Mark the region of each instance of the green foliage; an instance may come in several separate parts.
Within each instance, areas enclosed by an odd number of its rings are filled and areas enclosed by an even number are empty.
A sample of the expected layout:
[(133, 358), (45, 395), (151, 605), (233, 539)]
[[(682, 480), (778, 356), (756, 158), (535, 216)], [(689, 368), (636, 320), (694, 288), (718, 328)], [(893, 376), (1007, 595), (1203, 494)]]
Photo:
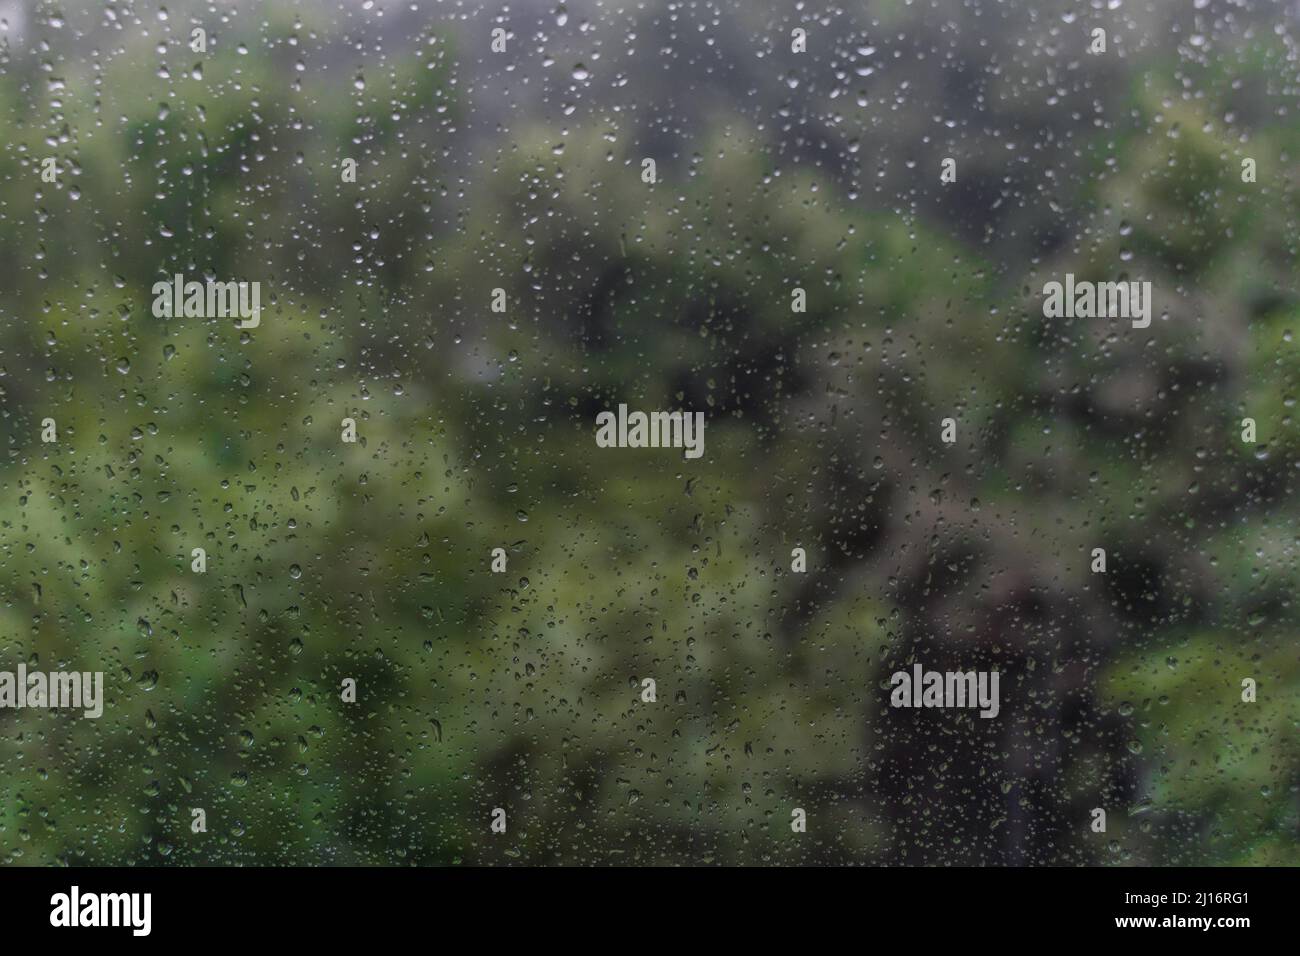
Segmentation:
[[(183, 46), (160, 78), (151, 36), (114, 38), (114, 55), (61, 53), (54, 91), (40, 49), (10, 52), (0, 73), (0, 255), (10, 268), (0, 308), (0, 385), (7, 456), (0, 468), (0, 665), (104, 671), (108, 700), (99, 721), (60, 711), (0, 713), (0, 840), (9, 863), (1092, 863), (1297, 864), (1296, 460), (1295, 126), (1284, 113), (1251, 112), (1249, 146), (1225, 113), (1243, 89), (1268, 92), (1284, 61), (1266, 44), (1201, 77), (1206, 96), (1185, 95), (1167, 49), (1119, 62), (1099, 93), (1112, 128), (1089, 126), (1051, 187), (1032, 187), (1033, 131), (1062, 121), (1026, 84), (997, 76), (1017, 149), (971, 150), (956, 188), (939, 194), (932, 102), (844, 107), (815, 133), (787, 84), (768, 96), (784, 125), (758, 120), (743, 89), (691, 98), (698, 132), (677, 145), (649, 97), (634, 117), (598, 104), (527, 112), (492, 130), (491, 90), (467, 81), (468, 35), (414, 22), (406, 46), (356, 65), (361, 42), (322, 13), (309, 22), (232, 23), (195, 72)], [(908, 714), (887, 707), (889, 674), (913, 663), (1002, 671), (1003, 718)], [(1150, 278), (1161, 293), (1151, 328), (1041, 316), (1041, 283), (1069, 271), (1086, 279)], [(594, 413), (617, 405), (707, 412), (706, 457), (595, 447)], [(153, 316), (151, 286), (178, 273), (262, 282), (262, 325)], [(853, 144), (857, 173), (822, 164), (817, 136)], [(929, 30), (905, 4), (891, 4), (889, 30)], [(1112, 807), (1108, 835), (1088, 832), (1093, 806)], [(913, 90), (951, 81), (920, 61)], [(492, 807), (508, 809), (508, 838), (488, 831)], [(1257, 187), (1237, 176), (1245, 153), (1259, 161)], [(59, 183), (40, 182), (43, 156), (60, 158)], [(641, 157), (657, 157), (660, 182), (641, 183)], [(809, 833), (790, 833), (792, 808), (809, 810)], [(793, 547), (808, 549), (809, 574), (790, 572)], [(1258, 445), (1239, 441), (1245, 415), (1259, 422)], [(957, 445), (937, 440), (944, 417), (958, 421)], [(1240, 702), (1241, 678), (1258, 680), (1258, 703)], [(192, 807), (206, 809), (209, 833), (190, 833)], [(644, 56), (664, 25), (646, 13)], [(44, 417), (58, 422), (58, 443), (39, 442)], [(1097, 546), (1108, 549), (1108, 574), (1089, 571)], [(358, 443), (340, 442), (342, 419), (356, 420)], [(339, 700), (344, 678), (357, 680), (357, 704)], [(496, 547), (508, 550), (507, 573), (489, 571)], [(190, 571), (194, 547), (207, 550), (207, 573)], [(506, 290), (507, 313), (490, 311), (492, 289)], [(643, 678), (656, 679), (658, 701), (641, 702)], [(966, 58), (992, 55), (962, 33)]]

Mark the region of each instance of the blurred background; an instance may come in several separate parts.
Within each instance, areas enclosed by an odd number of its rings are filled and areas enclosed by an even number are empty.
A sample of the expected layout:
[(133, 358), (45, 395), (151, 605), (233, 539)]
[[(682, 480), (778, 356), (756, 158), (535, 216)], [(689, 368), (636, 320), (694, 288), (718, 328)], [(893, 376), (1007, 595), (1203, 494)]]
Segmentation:
[[(0, 428), (0, 668), (104, 670), (105, 713), (0, 710), (0, 846), (9, 864), (1300, 864), (1300, 646), (1296, 631), (1300, 190), (1300, 6), (1249, 2), (655, 2), (0, 2)], [(913, 665), (1001, 672), (1001, 714), (889, 708), (889, 674)], [(705, 454), (595, 447), (595, 414), (618, 405), (706, 412)], [(261, 327), (241, 332), (233, 319), (155, 318), (151, 285), (174, 275), (261, 283)], [(1043, 318), (1041, 287), (1068, 272), (1097, 281), (1151, 281), (1154, 321)], [(1107, 30), (1107, 53), (1087, 53), (1095, 27)], [(807, 549), (808, 572), (790, 573), (792, 548)], [(1094, 547), (1107, 549), (1107, 574), (1090, 572)], [(190, 571), (194, 547), (207, 549), (207, 574)], [(807, 833), (791, 832), (792, 809), (808, 811)], [(507, 810), (507, 834), (488, 829), (496, 807)]]

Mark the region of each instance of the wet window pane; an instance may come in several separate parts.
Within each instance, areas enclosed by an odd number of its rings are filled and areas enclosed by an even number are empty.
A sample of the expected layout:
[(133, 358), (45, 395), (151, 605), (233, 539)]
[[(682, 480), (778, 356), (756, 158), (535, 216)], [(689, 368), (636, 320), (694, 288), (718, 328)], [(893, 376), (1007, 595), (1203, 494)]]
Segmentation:
[(1015, 864), (1295, 865), (1300, 671), (1296, 655), (1298, 298), (1296, 8), (1278, 3), (920, 3), (316, 1), (240, 4), (0, 2), (0, 397), (5, 453), (0, 465), (0, 849), (9, 864)]

